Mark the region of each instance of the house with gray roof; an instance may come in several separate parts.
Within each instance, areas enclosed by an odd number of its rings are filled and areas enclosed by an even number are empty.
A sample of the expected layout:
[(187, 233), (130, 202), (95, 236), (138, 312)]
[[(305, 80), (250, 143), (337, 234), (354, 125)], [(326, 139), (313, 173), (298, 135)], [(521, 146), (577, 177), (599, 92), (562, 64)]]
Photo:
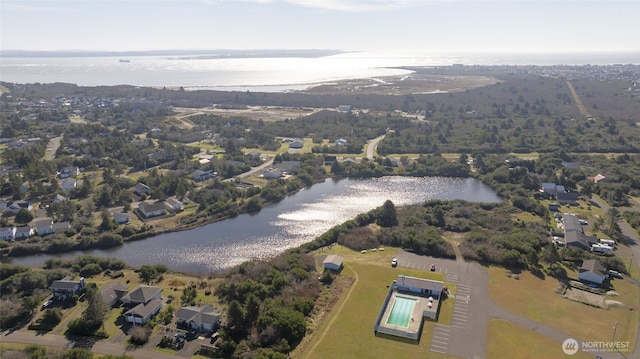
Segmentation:
[(164, 202), (159, 202), (151, 203), (147, 201), (143, 201), (139, 204), (138, 208), (142, 215), (146, 218), (161, 216), (166, 214), (166, 208)]
[(53, 298), (60, 300), (64, 300), (73, 296), (74, 295), (79, 294), (81, 290), (85, 287), (86, 283), (84, 278), (82, 277), (78, 280), (73, 280), (68, 276), (62, 279), (54, 281), (49, 288), (52, 292)]
[(112, 307), (120, 301), (122, 297), (128, 293), (128, 287), (124, 284), (120, 282), (115, 281), (110, 283), (109, 283), (102, 289), (100, 293), (103, 300), (107, 306)]
[(147, 285), (137, 285), (134, 289), (130, 291), (126, 294), (121, 299), (124, 304), (129, 306), (148, 303), (152, 300), (161, 299), (161, 294), (162, 290), (160, 287)]
[(594, 259), (587, 259), (583, 261), (582, 265), (579, 269), (579, 273), (578, 276), (580, 280), (593, 283), (602, 284), (606, 280), (607, 276), (607, 272), (604, 266), (598, 261)]
[(162, 309), (162, 299), (155, 299), (145, 303), (141, 303), (130, 309), (126, 311), (123, 315), (126, 321), (134, 324), (138, 324), (142, 325), (145, 324)]
[(206, 305), (201, 307), (197, 306), (189, 306), (180, 308), (176, 314), (178, 324), (186, 325), (195, 330), (216, 330), (220, 323), (221, 314), (216, 312), (211, 305)]

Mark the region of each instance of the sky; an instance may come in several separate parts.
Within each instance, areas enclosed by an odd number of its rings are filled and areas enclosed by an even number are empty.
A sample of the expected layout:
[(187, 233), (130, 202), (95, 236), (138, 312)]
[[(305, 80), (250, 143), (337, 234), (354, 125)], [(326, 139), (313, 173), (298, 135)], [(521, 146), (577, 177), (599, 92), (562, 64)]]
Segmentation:
[(227, 49), (336, 49), (348, 51), (370, 51), (389, 52), (400, 51), (441, 52), (573, 52), (640, 51), (640, 0), (541, 0), (535, 1), (511, 0), (161, 0), (0, 0), (0, 50), (93, 50), (116, 51)]

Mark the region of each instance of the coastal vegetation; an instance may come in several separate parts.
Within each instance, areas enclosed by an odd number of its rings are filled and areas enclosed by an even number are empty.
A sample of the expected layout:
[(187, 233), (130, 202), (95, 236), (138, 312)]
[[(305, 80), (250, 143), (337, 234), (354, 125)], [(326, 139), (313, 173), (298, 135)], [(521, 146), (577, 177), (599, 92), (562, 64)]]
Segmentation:
[[(508, 285), (495, 278), (494, 265), (522, 274), (522, 282), (538, 284), (548, 276), (567, 284), (584, 259), (596, 258), (609, 269), (628, 274), (627, 266), (616, 255), (599, 255), (575, 249), (558, 248), (549, 240), (556, 227), (551, 204), (539, 191), (541, 184), (549, 181), (579, 195), (580, 203), (562, 209), (593, 217), (592, 234), (628, 243), (618, 223), (621, 219), (640, 232), (640, 216), (631, 206), (640, 194), (640, 139), (635, 114), (640, 113), (640, 103), (626, 80), (569, 79), (536, 75), (517, 67), (502, 69), (481, 66), (470, 69), (415, 69), (429, 74), (488, 76), (497, 79), (494, 84), (453, 93), (396, 95), (222, 92), (137, 88), (127, 86), (87, 88), (66, 84), (3, 84), (1, 117), (3, 142), (0, 193), (4, 207), (20, 206), (0, 219), (2, 229), (33, 228), (33, 235), (0, 242), (0, 254), (12, 256), (112, 247), (167, 231), (186, 229), (246, 213), (253, 213), (296, 192), (331, 177), (429, 176), (476, 177), (505, 199), (497, 204), (434, 200), (399, 208), (391, 201), (332, 228), (300, 248), (291, 249), (274, 258), (247, 262), (196, 283), (171, 285), (171, 270), (164, 264), (145, 265), (134, 270), (118, 259), (81, 256), (71, 260), (49, 259), (43, 269), (0, 263), (0, 328), (13, 328), (34, 318), (53, 281), (69, 276), (82, 276), (99, 282), (126, 277), (126, 281), (160, 285), (184, 306), (214, 302), (224, 307), (225, 317), (217, 344), (220, 355), (235, 358), (284, 358), (293, 350), (303, 350), (309, 343), (309, 330), (317, 326), (348, 284), (348, 277), (321, 269), (315, 255), (336, 245), (358, 252), (388, 246), (427, 256), (473, 260), (490, 267), (493, 282)], [(46, 309), (30, 326), (45, 331), (64, 325), (67, 334), (106, 339), (114, 330), (110, 311), (101, 300), (97, 284), (89, 283), (82, 296), (71, 298), (70, 306), (77, 306), (79, 317), (67, 318), (58, 308)], [(209, 108), (243, 110), (252, 106), (284, 106), (319, 109), (303, 117), (273, 121), (202, 111), (183, 117), (176, 116), (175, 108)], [(171, 321), (175, 307), (164, 311), (130, 342), (143, 345), (157, 325)], [(142, 212), (141, 203), (160, 203), (164, 212), (155, 218)], [(31, 357), (65, 357), (39, 347), (28, 347)], [(392, 280), (393, 273), (358, 263), (354, 270), (377, 272)], [(290, 166), (274, 179), (256, 176), (284, 165)], [(381, 137), (373, 157), (365, 155), (368, 142)], [(576, 95), (589, 103), (589, 117), (576, 103)], [(595, 195), (613, 208), (599, 210)], [(335, 110), (345, 103), (352, 107), (349, 111)], [(298, 139), (305, 150), (290, 147)], [(318, 353), (330, 353), (332, 349), (320, 346)], [(568, 327), (568, 331), (581, 334), (580, 328)], [(513, 302), (523, 302), (514, 292)], [(55, 231), (52, 224), (66, 224)]]

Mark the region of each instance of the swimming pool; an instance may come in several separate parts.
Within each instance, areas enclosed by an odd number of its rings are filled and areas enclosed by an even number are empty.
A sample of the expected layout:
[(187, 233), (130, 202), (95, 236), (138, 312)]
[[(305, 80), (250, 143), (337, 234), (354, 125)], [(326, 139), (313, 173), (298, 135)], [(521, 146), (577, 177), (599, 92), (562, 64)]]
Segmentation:
[(413, 298), (409, 298), (400, 296), (396, 296), (392, 307), (391, 312), (387, 320), (387, 324), (404, 327), (408, 327), (417, 299)]

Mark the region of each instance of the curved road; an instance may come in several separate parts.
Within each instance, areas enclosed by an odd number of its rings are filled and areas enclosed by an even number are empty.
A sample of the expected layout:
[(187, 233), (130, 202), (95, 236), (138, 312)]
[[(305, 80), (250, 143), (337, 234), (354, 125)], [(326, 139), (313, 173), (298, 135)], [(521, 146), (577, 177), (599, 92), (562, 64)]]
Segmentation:
[(380, 141), (386, 136), (382, 135), (369, 141), (368, 146), (367, 144), (366, 156), (368, 159), (373, 160), (374, 158), (374, 154), (376, 151), (377, 146)]

